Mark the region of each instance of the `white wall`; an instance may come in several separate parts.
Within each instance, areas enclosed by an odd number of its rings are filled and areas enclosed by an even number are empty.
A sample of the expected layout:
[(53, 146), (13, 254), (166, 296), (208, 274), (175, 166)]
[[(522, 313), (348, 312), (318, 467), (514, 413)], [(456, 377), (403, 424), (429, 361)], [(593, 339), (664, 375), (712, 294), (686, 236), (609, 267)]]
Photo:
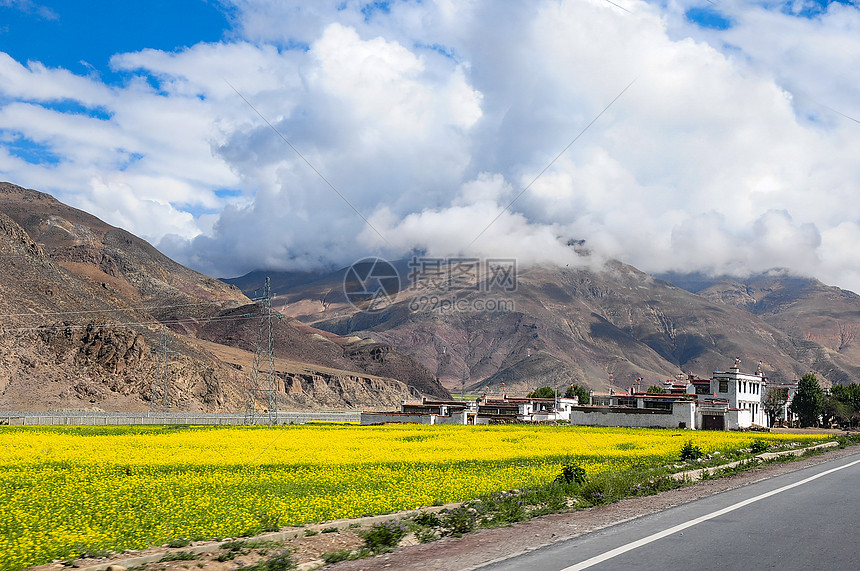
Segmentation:
[(735, 409), (729, 410), (725, 413), (725, 430), (734, 430), (742, 428), (749, 428), (753, 423), (753, 418), (752, 411), (748, 409)]
[(616, 407), (576, 407), (571, 410), (571, 425), (609, 426), (655, 428), (678, 428), (682, 423), (686, 429), (695, 429), (695, 403), (690, 401), (678, 401), (673, 403), (672, 412), (659, 411), (654, 409), (640, 409)]

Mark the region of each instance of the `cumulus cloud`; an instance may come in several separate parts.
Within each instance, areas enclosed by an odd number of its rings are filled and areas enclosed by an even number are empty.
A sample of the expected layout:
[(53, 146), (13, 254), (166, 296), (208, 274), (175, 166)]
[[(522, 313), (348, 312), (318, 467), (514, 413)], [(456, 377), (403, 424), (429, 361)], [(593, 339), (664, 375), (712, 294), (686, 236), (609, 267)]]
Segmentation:
[[(651, 272), (671, 270), (745, 274), (779, 266), (860, 291), (860, 265), (850, 246), (860, 235), (860, 169), (854, 153), (860, 138), (857, 59), (860, 54), (860, 10), (836, 2), (825, 7), (739, 2), (713, 7), (728, 24), (721, 29), (701, 25), (692, 14), (693, 2), (655, 3), (626, 0), (623, 11), (604, 0), (501, 3), (478, 0), (388, 3), (233, 0), (231, 39), (171, 52), (151, 50), (115, 55), (110, 65), (130, 78), (120, 86), (0, 55), (0, 171), (6, 179), (43, 189), (151, 240), (180, 261), (213, 275), (236, 275), (256, 268), (293, 269), (342, 265), (369, 254), (398, 257), (418, 248), (433, 255), (515, 256), (527, 262), (580, 263), (567, 241), (582, 238), (597, 256), (612, 256)], [(52, 157), (38, 164), (14, 149), (25, 142)], [(633, 85), (606, 110), (607, 105), (635, 78)]]

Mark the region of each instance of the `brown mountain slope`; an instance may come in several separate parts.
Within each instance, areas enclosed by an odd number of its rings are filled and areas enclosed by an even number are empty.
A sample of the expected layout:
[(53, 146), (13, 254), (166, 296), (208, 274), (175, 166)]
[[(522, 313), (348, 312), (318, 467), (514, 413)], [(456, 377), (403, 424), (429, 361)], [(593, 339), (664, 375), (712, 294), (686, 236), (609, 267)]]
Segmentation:
[[(512, 305), (496, 311), (430, 309), (419, 303), (421, 292), (401, 291), (394, 303), (378, 313), (359, 313), (347, 303), (341, 290), (343, 271), (333, 272), (328, 279), (317, 279), (304, 286), (292, 286), (279, 298), (283, 311), (317, 327), (343, 335), (371, 335), (420, 360), (451, 389), (459, 390), (465, 376), (472, 390), (500, 390), (503, 382), (508, 392), (523, 391), (544, 384), (561, 387), (576, 381), (597, 389), (629, 386), (640, 375), (647, 383), (658, 382), (684, 371), (705, 375), (728, 366), (739, 356), (745, 369), (754, 370), (759, 360), (772, 380), (790, 379), (814, 368), (824, 379), (839, 382), (860, 376), (860, 360), (815, 340), (784, 330), (781, 322), (772, 324), (742, 308), (712, 301), (615, 261), (600, 269), (547, 267), (520, 268), (517, 290), (503, 295)], [(465, 301), (470, 304), (489, 297), (488, 292), (441, 292), (440, 299)]]
[[(344, 337), (311, 327), (294, 319), (281, 317), (274, 324), (272, 336), (274, 354), (279, 358), (321, 367), (329, 367), (349, 371), (356, 371), (375, 376), (397, 379), (420, 392), (447, 399), (450, 395), (438, 381), (432, 373), (415, 360), (400, 353), (388, 345), (357, 337)], [(255, 350), (259, 333), (259, 312), (255, 306), (250, 305), (224, 311), (212, 320), (200, 324), (196, 332), (197, 337), (252, 352)]]
[[(744, 278), (703, 276), (698, 274), (670, 274), (664, 278), (716, 303), (734, 306), (749, 312), (765, 322), (788, 334), (801, 347), (806, 347), (815, 357), (809, 363), (809, 369), (838, 383), (857, 382), (856, 366), (860, 361), (860, 297), (853, 292), (826, 285), (815, 279), (792, 275), (785, 270), (776, 269), (768, 272)], [(824, 354), (830, 358), (821, 358)]]
[[(193, 271), (167, 258), (145, 241), (39, 192), (0, 182), (0, 408), (25, 410), (99, 408), (107, 410), (147, 410), (153, 389), (163, 384), (158, 362), (163, 323), (169, 326), (171, 394), (173, 410), (240, 411), (246, 402), (248, 368), (220, 358), (211, 345), (194, 338), (201, 331), (205, 338), (231, 343), (214, 335), (214, 323), (239, 311), (250, 314), (256, 310), (238, 288)], [(360, 359), (343, 356), (355, 352), (356, 339), (343, 340), (341, 346), (329, 339), (320, 344), (316, 339), (326, 337), (302, 324), (298, 329), (284, 322), (275, 325), (293, 345), (275, 346), (283, 368), (277, 369), (281, 407), (348, 406), (372, 407), (395, 404), (416, 390), (384, 375), (409, 374), (421, 387), (447, 394), (418, 364), (380, 344), (385, 354), (394, 354), (380, 367), (369, 366)], [(231, 341), (253, 350), (257, 332), (254, 326)], [(399, 365), (402, 358), (413, 367)]]
[(123, 230), (109, 225), (89, 214), (61, 203), (49, 195), (6, 183), (0, 183), (0, 209), (23, 228), (29, 237), (40, 245), (53, 262), (84, 281), (97, 284), (104, 291), (99, 297), (111, 299), (112, 303), (155, 306), (151, 311), (157, 316), (167, 315), (167, 306), (184, 305), (186, 313), (191, 304), (202, 304), (193, 312), (204, 316), (212, 312), (200, 302), (235, 306), (249, 301), (239, 289), (184, 267), (165, 256), (145, 241)]

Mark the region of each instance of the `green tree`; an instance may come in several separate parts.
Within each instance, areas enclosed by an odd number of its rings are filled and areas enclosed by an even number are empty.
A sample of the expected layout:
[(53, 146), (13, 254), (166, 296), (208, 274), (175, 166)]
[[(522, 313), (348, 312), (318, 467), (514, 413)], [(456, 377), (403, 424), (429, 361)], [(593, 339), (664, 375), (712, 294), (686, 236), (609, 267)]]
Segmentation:
[(568, 387), (564, 395), (565, 398), (572, 398), (577, 397), (580, 405), (586, 405), (590, 404), (590, 393), (587, 388), (577, 384), (573, 384), (569, 387)]
[(782, 420), (784, 405), (788, 402), (789, 392), (787, 387), (768, 387), (763, 396), (762, 401), (762, 405), (769, 419), (770, 426), (774, 426), (777, 421)]
[(847, 385), (837, 385), (833, 386), (831, 391), (834, 398), (850, 407), (855, 412), (860, 412), (860, 385), (854, 383)]
[(823, 409), (824, 394), (815, 375), (810, 373), (803, 376), (798, 384), (797, 390), (790, 406), (790, 411), (798, 416), (801, 427), (813, 426), (817, 425)]
[(556, 395), (556, 390), (548, 386), (544, 386), (536, 389), (532, 392), (527, 394), (527, 398), (554, 398)]
[(823, 399), (822, 415), (825, 426), (828, 426), (834, 423), (843, 426), (850, 424), (853, 411), (851, 406), (839, 400), (831, 395), (825, 395)]
[(647, 388), (647, 393), (665, 393), (667, 392), (665, 388), (661, 386), (657, 385), (652, 385)]

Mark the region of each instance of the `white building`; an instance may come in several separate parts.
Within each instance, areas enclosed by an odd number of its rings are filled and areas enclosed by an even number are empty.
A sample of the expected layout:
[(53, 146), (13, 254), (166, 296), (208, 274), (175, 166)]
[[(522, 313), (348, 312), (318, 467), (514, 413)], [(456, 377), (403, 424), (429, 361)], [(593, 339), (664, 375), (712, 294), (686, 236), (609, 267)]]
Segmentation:
[[(732, 368), (725, 372), (715, 371), (711, 379), (711, 393), (716, 399), (729, 401), (728, 409), (750, 410), (750, 423), (761, 426), (768, 426), (767, 416), (761, 405), (761, 401), (767, 380), (760, 368), (753, 374), (743, 373), (739, 370), (740, 360), (736, 359)], [(742, 423), (741, 428), (745, 428)]]

